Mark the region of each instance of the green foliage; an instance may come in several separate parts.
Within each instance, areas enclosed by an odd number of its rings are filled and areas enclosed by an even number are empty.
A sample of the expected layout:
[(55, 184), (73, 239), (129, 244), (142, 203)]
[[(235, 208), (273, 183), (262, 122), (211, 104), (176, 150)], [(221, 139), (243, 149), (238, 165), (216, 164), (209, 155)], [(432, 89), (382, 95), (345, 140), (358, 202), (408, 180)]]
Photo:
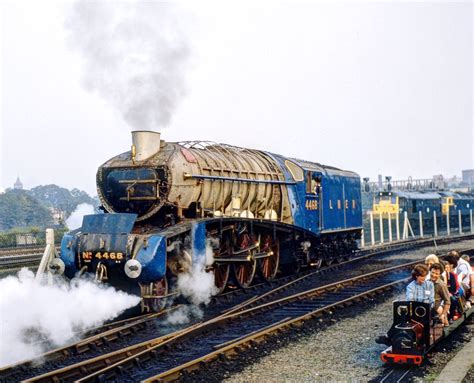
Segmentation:
[[(6, 193), (0, 195), (0, 231), (8, 231), (14, 229), (18, 232), (24, 233), (29, 232), (38, 233), (44, 235), (45, 228), (55, 226), (50, 209), (55, 208), (64, 212), (66, 218), (74, 211), (79, 204), (86, 203), (93, 205), (95, 208), (98, 204), (98, 200), (90, 197), (86, 192), (76, 189), (69, 190), (55, 185), (46, 185), (42, 186), (38, 186), (30, 190), (22, 190), (8, 189)], [(11, 240), (3, 238), (7, 242)]]
[(26, 191), (22, 190), (9, 190), (5, 193), (0, 195), (0, 231), (9, 230), (16, 227), (26, 227), (37, 226), (42, 228), (54, 225), (50, 210)]
[(70, 191), (68, 189), (60, 187), (56, 185), (42, 185), (31, 189), (29, 193), (44, 204), (44, 205), (62, 210), (67, 218), (73, 212), (80, 203), (87, 203), (97, 207), (97, 202), (85, 192), (75, 188)]

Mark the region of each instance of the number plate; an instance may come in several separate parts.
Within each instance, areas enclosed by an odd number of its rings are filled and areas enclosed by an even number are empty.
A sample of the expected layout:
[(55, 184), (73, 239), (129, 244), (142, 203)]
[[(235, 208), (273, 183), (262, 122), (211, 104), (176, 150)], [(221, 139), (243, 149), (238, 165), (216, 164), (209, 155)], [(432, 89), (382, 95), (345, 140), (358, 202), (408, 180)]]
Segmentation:
[(110, 261), (117, 263), (121, 263), (124, 259), (125, 258), (123, 253), (121, 252), (99, 252), (87, 251), (83, 251), (80, 255), (84, 263), (88, 263), (95, 259), (103, 261), (103, 260)]

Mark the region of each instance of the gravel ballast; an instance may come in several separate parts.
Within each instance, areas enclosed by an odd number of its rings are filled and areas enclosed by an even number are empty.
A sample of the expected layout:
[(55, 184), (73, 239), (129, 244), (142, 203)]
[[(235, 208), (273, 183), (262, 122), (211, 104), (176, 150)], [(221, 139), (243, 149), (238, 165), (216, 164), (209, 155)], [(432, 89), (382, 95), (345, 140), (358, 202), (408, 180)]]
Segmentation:
[[(400, 291), (387, 297), (383, 302), (375, 303), (368, 301), (361, 303), (362, 312), (351, 317), (342, 318), (336, 313), (329, 325), (282, 347), (276, 347), (253, 363), (242, 363), (239, 367), (231, 366), (235, 370), (223, 374), (224, 381), (229, 383), (250, 382), (325, 381), (376, 381), (383, 375), (386, 368), (380, 359), (380, 354), (387, 346), (375, 344), (375, 339), (388, 330), (392, 322), (392, 300), (404, 298), (404, 292)], [(432, 380), (465, 341), (472, 337), (472, 327), (465, 327), (453, 334), (451, 347), (439, 345), (427, 366), (419, 370), (417, 374)], [(451, 244), (408, 251), (391, 257), (392, 263), (398, 257), (404, 261), (411, 259), (421, 259), (425, 256), (436, 251), (440, 253), (456, 248), (473, 247), (474, 241), (465, 241), (458, 244)], [(357, 271), (366, 272), (370, 271), (369, 265), (362, 270)], [(354, 310), (351, 306), (348, 310)]]

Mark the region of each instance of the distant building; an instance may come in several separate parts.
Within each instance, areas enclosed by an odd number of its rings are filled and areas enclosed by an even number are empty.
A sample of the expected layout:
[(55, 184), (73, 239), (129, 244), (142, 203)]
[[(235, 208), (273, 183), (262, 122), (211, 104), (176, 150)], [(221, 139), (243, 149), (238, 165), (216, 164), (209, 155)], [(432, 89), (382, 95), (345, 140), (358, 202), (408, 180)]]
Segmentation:
[(20, 180), (18, 176), (17, 179), (15, 183), (14, 184), (14, 189), (18, 190), (22, 190), (23, 188), (23, 184)]
[(468, 184), (466, 185), (474, 186), (474, 169), (469, 169), (465, 170), (462, 170), (462, 179), (463, 183)]
[(56, 225), (60, 225), (64, 224), (64, 215), (65, 215), (63, 211), (57, 208), (50, 208), (51, 214), (53, 218), (55, 226)]
[(454, 175), (454, 176), (446, 178), (446, 183), (447, 181), (448, 188), (454, 188), (462, 186), (461, 183), (462, 181), (458, 176)]

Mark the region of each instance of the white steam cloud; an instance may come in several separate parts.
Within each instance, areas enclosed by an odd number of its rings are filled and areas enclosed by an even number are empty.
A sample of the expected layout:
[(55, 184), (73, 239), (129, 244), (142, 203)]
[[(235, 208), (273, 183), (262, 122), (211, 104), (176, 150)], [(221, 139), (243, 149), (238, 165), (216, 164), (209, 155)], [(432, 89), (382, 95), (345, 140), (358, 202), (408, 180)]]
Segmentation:
[(206, 271), (206, 266), (212, 264), (213, 260), (213, 252), (212, 247), (208, 244), (206, 247), (206, 253), (203, 255), (193, 257), (193, 263), (189, 272), (179, 274), (177, 279), (178, 291), (192, 303), (192, 304), (197, 305), (203, 304), (207, 305), (210, 301), (211, 297), (216, 294), (218, 290), (215, 285), (213, 272)]
[(188, 323), (192, 318), (196, 318), (200, 319), (203, 317), (203, 313), (201, 309), (197, 306), (191, 305), (186, 305), (180, 307), (167, 316), (164, 324), (178, 325)]
[(168, 126), (178, 103), (185, 95), (185, 75), (189, 57), (189, 48), (184, 34), (180, 27), (180, 22), (183, 17), (179, 13), (176, 5), (157, 1), (126, 1), (122, 2), (108, 1), (95, 2), (89, 1), (80, 1), (75, 3), (66, 25), (70, 33), (69, 41), (72, 48), (78, 50), (84, 58), (84, 84), (86, 89), (97, 93), (120, 111), (125, 121), (135, 129), (150, 130)]
[(140, 298), (123, 292), (85, 280), (72, 280), (69, 285), (63, 280), (57, 280), (55, 285), (46, 285), (36, 283), (32, 272), (25, 268), (18, 273), (18, 277), (10, 276), (0, 280), (0, 345), (0, 367), (24, 360), (36, 357), (45, 352), (49, 348), (62, 346), (74, 340), (78, 333), (89, 330), (115, 317), (128, 308), (132, 307), (139, 303)]
[(91, 204), (83, 203), (78, 205), (71, 215), (70, 215), (66, 221), (66, 226), (67, 226), (69, 230), (74, 230), (82, 226), (82, 222), (84, 215), (94, 214), (95, 213), (94, 208)]

